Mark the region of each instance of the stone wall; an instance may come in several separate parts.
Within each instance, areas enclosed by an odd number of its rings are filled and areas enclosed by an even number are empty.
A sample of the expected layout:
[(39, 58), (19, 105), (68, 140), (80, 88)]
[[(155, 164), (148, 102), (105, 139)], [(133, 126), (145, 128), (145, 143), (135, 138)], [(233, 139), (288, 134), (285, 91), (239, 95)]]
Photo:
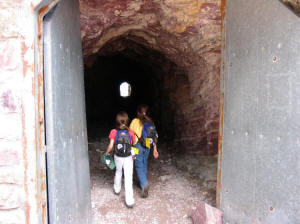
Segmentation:
[[(204, 0), (200, 1), (188, 0), (166, 0), (162, 1), (154, 0), (136, 1), (130, 0), (122, 1), (80, 0), (83, 51), (85, 66), (91, 66), (97, 56), (109, 53), (107, 46), (108, 42), (112, 51), (122, 50), (131, 47), (123, 44), (112, 46), (111, 42), (121, 37), (138, 43), (146, 48), (158, 51), (178, 67), (178, 71), (164, 69), (164, 83), (163, 89), (168, 89), (164, 95), (169, 100), (168, 104), (173, 105), (175, 112), (174, 122), (178, 130), (175, 134), (175, 142), (178, 149), (192, 153), (205, 154), (215, 154), (217, 150), (217, 143), (219, 112), (219, 81), (221, 50), (221, 29), (220, 0)], [(185, 77), (181, 78), (176, 75), (179, 71), (183, 71)], [(157, 66), (159, 62), (153, 57)], [(164, 66), (162, 60), (160, 63)]]
[(26, 1), (24, 0), (0, 1), (0, 20), (1, 18), (0, 33), (0, 122), (1, 124), (0, 133), (0, 217), (1, 223), (38, 223), (38, 216), (40, 203), (37, 190), (38, 186), (36, 156), (35, 107), (34, 51), (34, 8), (40, 2), (37, 0)]

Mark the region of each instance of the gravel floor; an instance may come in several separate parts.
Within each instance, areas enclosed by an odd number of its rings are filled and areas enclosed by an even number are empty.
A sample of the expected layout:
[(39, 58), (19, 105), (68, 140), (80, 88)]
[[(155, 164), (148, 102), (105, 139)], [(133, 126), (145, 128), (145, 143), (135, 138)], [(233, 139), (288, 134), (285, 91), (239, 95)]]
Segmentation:
[(113, 193), (113, 184), (114, 170), (110, 170), (100, 163), (100, 157), (104, 152), (108, 143), (108, 138), (90, 140), (89, 147), (90, 168), (91, 178), (91, 192), (93, 223), (114, 224), (134, 224), (169, 224), (177, 224), (193, 223), (189, 216), (198, 205), (201, 200), (215, 207), (216, 172), (217, 166), (217, 157), (203, 157), (195, 158), (195, 156), (187, 156), (175, 157), (168, 153), (163, 153), (163, 146), (159, 147), (160, 156), (158, 159), (154, 159), (151, 153), (149, 160), (148, 177), (150, 185), (149, 193), (149, 197), (145, 199), (140, 197), (140, 191), (135, 173), (134, 178), (134, 192), (135, 204), (134, 208), (129, 209), (125, 206), (124, 197), (124, 188), (122, 188), (121, 194), (118, 196)]

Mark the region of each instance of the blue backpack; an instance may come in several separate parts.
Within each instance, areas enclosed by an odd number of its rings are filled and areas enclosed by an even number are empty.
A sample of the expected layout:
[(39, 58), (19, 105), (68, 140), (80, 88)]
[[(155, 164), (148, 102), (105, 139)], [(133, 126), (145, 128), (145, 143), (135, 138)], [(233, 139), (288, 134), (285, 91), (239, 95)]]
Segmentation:
[(131, 155), (131, 138), (129, 133), (128, 130), (117, 130), (117, 132), (115, 142), (115, 154), (118, 156), (122, 157), (126, 157)]
[(141, 145), (147, 148), (150, 148), (154, 146), (154, 144), (157, 144), (158, 139), (158, 135), (155, 127), (152, 123), (146, 122), (144, 122), (142, 130), (142, 132), (140, 140)]

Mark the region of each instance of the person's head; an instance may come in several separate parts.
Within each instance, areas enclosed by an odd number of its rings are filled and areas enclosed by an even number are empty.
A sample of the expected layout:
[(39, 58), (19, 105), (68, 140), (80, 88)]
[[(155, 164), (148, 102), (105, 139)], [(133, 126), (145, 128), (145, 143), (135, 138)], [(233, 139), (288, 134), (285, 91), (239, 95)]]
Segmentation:
[(117, 129), (127, 129), (128, 127), (129, 119), (128, 114), (124, 111), (120, 111), (116, 116), (116, 125)]
[(142, 104), (138, 106), (137, 111), (137, 117), (143, 122), (141, 123), (148, 122), (152, 122), (150, 118), (148, 113), (149, 107), (149, 106), (145, 104)]

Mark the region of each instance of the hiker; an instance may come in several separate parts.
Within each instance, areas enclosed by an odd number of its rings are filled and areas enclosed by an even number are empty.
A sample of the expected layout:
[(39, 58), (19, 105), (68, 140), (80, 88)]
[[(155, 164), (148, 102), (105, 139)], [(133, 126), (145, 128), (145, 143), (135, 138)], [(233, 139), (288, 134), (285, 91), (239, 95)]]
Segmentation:
[(134, 142), (134, 147), (139, 149), (139, 153), (136, 157), (135, 162), (135, 166), (137, 174), (139, 179), (141, 190), (141, 197), (144, 198), (148, 197), (149, 183), (147, 179), (147, 165), (149, 153), (151, 148), (153, 148), (153, 154), (154, 158), (158, 158), (159, 155), (157, 149), (157, 144), (156, 146), (158, 136), (152, 119), (148, 116), (148, 112), (149, 108), (147, 105), (140, 105), (137, 109), (137, 118), (133, 119), (130, 125), (130, 128), (134, 133), (137, 137)]
[(133, 189), (132, 183), (133, 173), (133, 158), (131, 152), (131, 146), (135, 138), (133, 131), (128, 128), (129, 118), (127, 113), (121, 110), (116, 116), (116, 129), (112, 129), (109, 135), (110, 141), (105, 154), (108, 155), (114, 147), (114, 158), (116, 169), (114, 180), (114, 193), (119, 196), (122, 184), (122, 169), (124, 170), (125, 194), (125, 203), (128, 208), (133, 208), (134, 204)]

